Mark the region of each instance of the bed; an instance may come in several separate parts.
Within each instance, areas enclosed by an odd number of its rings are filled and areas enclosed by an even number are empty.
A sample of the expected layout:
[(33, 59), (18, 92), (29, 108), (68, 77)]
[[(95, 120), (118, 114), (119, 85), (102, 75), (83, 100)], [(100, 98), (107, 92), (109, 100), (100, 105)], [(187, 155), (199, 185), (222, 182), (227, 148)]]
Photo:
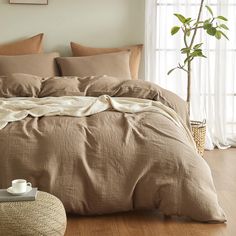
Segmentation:
[(139, 80), (122, 80), (106, 76), (45, 78), (17, 73), (0, 79), (0, 188), (7, 188), (12, 179), (25, 178), (41, 190), (51, 193), (59, 198), (63, 203), (67, 212), (85, 215), (107, 214), (142, 209), (156, 209), (165, 215), (187, 216), (194, 220), (205, 222), (225, 222), (227, 218), (219, 205), (209, 166), (206, 162), (197, 152), (189, 129), (190, 125), (186, 103), (176, 95), (154, 84)]

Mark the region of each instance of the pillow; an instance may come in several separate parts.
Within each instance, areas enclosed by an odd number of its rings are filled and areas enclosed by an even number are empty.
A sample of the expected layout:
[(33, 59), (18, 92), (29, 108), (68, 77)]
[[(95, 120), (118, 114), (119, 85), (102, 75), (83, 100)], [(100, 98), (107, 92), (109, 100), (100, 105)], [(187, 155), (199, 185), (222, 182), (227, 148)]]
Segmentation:
[(130, 54), (129, 50), (124, 52), (114, 53), (98, 55), (85, 57), (65, 57), (57, 58), (56, 60), (61, 70), (62, 76), (76, 76), (80, 77), (93, 76), (97, 76), (106, 75), (116, 77), (123, 79), (131, 79), (130, 71), (129, 66), (129, 58)]
[(46, 80), (42, 83), (41, 90), (39, 94), (39, 97), (47, 97), (52, 96), (50, 97), (69, 96), (83, 96), (84, 94), (85, 93), (81, 92), (79, 87), (80, 83), (79, 78), (77, 77), (53, 77)]
[(22, 73), (35, 75), (43, 77), (49, 77), (54, 76), (59, 74), (57, 66), (55, 60), (55, 58), (59, 56), (59, 54), (57, 53), (50, 53), (48, 54), (31, 54), (27, 55), (7, 56), (0, 56), (0, 76), (6, 76), (10, 75), (14, 73)]
[(4, 76), (0, 77), (0, 97), (7, 97), (5, 98), (14, 97), (37, 97), (41, 89), (41, 83), (43, 79), (40, 77), (32, 75), (18, 73), (8, 76)]
[(41, 53), (42, 51), (42, 45), (43, 33), (39, 34), (30, 38), (12, 43), (11, 43), (0, 45), (0, 55), (17, 55), (32, 54)]
[(71, 43), (71, 49), (74, 57), (75, 56), (80, 56), (78, 57), (85, 56), (89, 56), (103, 54), (112, 53), (130, 50), (130, 70), (132, 78), (133, 79), (138, 79), (138, 75), (140, 62), (142, 51), (143, 46), (142, 44), (125, 47), (117, 48), (95, 48), (83, 46), (79, 44), (72, 42)]
[[(54, 77), (48, 78), (42, 82), (41, 90), (38, 96), (41, 97), (45, 97), (74, 96), (95, 96), (109, 93), (109, 96), (113, 94), (108, 92), (111, 90), (118, 91), (121, 81), (120, 79), (114, 77), (102, 76), (79, 77), (73, 76), (67, 76), (69, 77), (63, 76), (65, 77)], [(116, 86), (116, 88), (113, 87)]]

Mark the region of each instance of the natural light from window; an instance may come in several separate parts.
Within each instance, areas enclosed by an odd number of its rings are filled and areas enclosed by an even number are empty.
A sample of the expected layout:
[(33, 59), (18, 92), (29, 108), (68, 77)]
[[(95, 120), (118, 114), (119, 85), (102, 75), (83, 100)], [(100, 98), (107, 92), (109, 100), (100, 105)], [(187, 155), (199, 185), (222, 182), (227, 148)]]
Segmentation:
[[(218, 99), (222, 99), (219, 95), (222, 88), (222, 95), (226, 95), (224, 102), (226, 113), (227, 134), (236, 133), (236, 46), (236, 0), (221, 1), (211, 0), (204, 3), (210, 6), (216, 15), (226, 15), (228, 19), (227, 25), (231, 29), (227, 33), (230, 40), (222, 39), (220, 43), (217, 39), (208, 35), (204, 32), (199, 32), (196, 38), (196, 43), (204, 42), (203, 50), (208, 59), (201, 58), (197, 59), (193, 62), (193, 84), (195, 80), (195, 88), (193, 92), (193, 103), (199, 104), (199, 108), (205, 111), (203, 115), (197, 118), (203, 119), (206, 116), (210, 116), (204, 107), (211, 106), (211, 100), (215, 95), (215, 90), (219, 91)], [(171, 37), (170, 30), (175, 25), (180, 25), (177, 19), (172, 13), (180, 13), (186, 16), (196, 19), (200, 1), (192, 0), (159, 0), (157, 3), (157, 32), (156, 39), (157, 43), (156, 54), (156, 75), (158, 83), (163, 87), (168, 89), (176, 93), (186, 100), (186, 87), (187, 81), (185, 72), (176, 70), (169, 77), (167, 73), (170, 69), (176, 66), (178, 62), (184, 61), (180, 53), (180, 48), (184, 47), (181, 35), (181, 32)], [(223, 71), (222, 76), (224, 76), (224, 83), (220, 84), (216, 84), (215, 79), (221, 75), (221, 69)], [(205, 8), (202, 15), (204, 19), (210, 15)], [(218, 63), (218, 55), (223, 55), (223, 63)], [(194, 100), (199, 99), (198, 103)], [(230, 7), (224, 7), (225, 4)]]

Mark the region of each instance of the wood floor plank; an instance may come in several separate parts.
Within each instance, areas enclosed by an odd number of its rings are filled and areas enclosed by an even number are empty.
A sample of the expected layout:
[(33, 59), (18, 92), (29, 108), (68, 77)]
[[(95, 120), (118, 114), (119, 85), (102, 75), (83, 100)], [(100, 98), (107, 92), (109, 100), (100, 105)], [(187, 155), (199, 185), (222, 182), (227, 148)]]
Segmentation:
[(217, 192), (219, 197), (219, 201), (226, 213), (228, 221), (226, 224), (206, 224), (194, 222), (188, 219), (175, 217), (170, 218), (166, 218), (158, 213), (157, 211), (143, 211), (123, 213), (103, 216), (90, 217), (68, 216), (68, 223), (66, 232), (66, 236), (146, 236), (236, 236), (236, 149), (229, 149), (227, 150), (216, 150), (209, 152), (205, 152), (205, 159), (211, 167), (213, 177)]

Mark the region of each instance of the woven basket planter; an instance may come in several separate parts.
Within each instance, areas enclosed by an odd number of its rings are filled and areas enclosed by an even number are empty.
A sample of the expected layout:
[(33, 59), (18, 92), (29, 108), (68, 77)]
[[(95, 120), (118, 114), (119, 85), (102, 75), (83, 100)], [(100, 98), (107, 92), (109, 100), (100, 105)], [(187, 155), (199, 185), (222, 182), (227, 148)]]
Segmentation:
[(198, 150), (198, 152), (202, 157), (204, 153), (205, 142), (206, 132), (206, 120), (202, 121), (204, 122), (198, 121), (191, 121), (192, 134)]

